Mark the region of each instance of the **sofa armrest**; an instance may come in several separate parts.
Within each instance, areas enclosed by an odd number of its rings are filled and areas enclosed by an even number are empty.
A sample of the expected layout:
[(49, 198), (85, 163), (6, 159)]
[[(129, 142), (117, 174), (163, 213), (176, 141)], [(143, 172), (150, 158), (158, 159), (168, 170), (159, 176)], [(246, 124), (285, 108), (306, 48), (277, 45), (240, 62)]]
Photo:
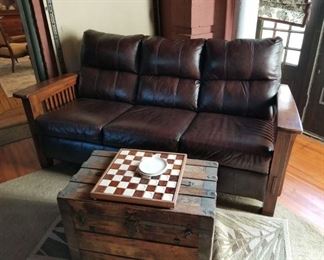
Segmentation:
[(25, 110), (27, 117), (30, 121), (34, 119), (43, 113), (55, 110), (68, 103), (76, 99), (75, 91), (75, 87), (77, 80), (77, 74), (66, 74), (61, 76), (41, 82), (41, 83), (33, 85), (27, 88), (14, 93), (13, 95), (14, 97), (22, 99)]
[(44, 96), (50, 95), (54, 92), (57, 92), (57, 90), (63, 90), (61, 89), (71, 85), (75, 85), (77, 77), (77, 75), (72, 73), (68, 73), (70, 74), (65, 74), (39, 83), (31, 86), (19, 91), (15, 92), (12, 96), (23, 99), (27, 99), (31, 96), (36, 95), (46, 95)]
[(277, 127), (282, 130), (296, 133), (296, 134), (304, 132), (303, 131), (303, 129), (300, 117), (293, 97), (288, 85), (281, 85), (280, 87), (277, 96), (277, 106), (278, 114)]
[(262, 210), (263, 214), (272, 216), (275, 209), (277, 198), (282, 192), (284, 180), (289, 159), (296, 136), (302, 132), (303, 130), (299, 114), (293, 97), (288, 85), (281, 85), (277, 95), (277, 126), (275, 147), (269, 173), (264, 203)]

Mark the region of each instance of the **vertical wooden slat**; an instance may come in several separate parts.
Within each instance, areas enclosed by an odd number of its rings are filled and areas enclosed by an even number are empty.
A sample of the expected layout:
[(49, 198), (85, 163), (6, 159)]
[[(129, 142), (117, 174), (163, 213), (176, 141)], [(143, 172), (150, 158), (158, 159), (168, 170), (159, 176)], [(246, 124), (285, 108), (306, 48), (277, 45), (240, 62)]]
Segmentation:
[(60, 108), (63, 104), (62, 97), (61, 96), (61, 92), (58, 92), (56, 95), (58, 100), (59, 106)]
[(75, 99), (74, 87), (72, 85), (70, 89), (72, 93), (72, 97), (74, 101)]
[(68, 103), (66, 102), (66, 98), (64, 94), (64, 92), (60, 92), (61, 98), (62, 96), (63, 104), (64, 104)]
[(71, 100), (67, 89), (65, 89), (64, 91), (65, 97), (66, 95), (67, 102), (70, 102)]
[(73, 95), (71, 88), (68, 88), (68, 90), (69, 96), (71, 101), (74, 100)]
[(54, 94), (53, 97), (55, 105), (55, 108), (58, 109), (59, 107), (59, 103), (57, 95), (58, 94)]
[(54, 110), (55, 109), (54, 100), (53, 102), (53, 98), (51, 95), (48, 99), (51, 107), (51, 110)]
[(51, 111), (51, 107), (48, 99), (45, 99), (44, 101), (46, 110), (47, 112)]

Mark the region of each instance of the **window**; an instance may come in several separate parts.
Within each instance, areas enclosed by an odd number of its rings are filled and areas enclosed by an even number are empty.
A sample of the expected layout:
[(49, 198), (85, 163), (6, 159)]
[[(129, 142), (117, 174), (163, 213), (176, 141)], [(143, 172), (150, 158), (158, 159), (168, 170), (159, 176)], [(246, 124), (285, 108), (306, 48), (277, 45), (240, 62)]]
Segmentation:
[(257, 38), (270, 38), (278, 36), (283, 39), (284, 50), (282, 58), (282, 62), (289, 65), (298, 66), (301, 51), (304, 35), (305, 27), (295, 26), (283, 23), (265, 20), (260, 19), (259, 21), (260, 25), (260, 29), (258, 35), (260, 36)]

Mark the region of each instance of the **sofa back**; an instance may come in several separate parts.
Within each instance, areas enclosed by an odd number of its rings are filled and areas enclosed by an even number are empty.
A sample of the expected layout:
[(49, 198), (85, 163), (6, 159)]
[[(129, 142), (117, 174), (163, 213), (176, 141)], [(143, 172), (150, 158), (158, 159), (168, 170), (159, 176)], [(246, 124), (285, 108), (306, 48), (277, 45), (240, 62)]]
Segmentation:
[(81, 69), (79, 77), (78, 92), (78, 97), (106, 99), (127, 102), (131, 103), (135, 100), (137, 91), (139, 63), (138, 51), (143, 35), (124, 36), (112, 34), (107, 34), (91, 30), (87, 30), (83, 36), (81, 58)]
[(269, 118), (272, 114), (272, 109), (273, 99), (277, 92), (280, 84), (281, 70), (282, 40), (279, 37), (274, 39), (252, 40), (236, 40), (228, 42), (221, 40), (211, 39), (206, 41), (206, 53), (203, 65), (203, 71), (199, 102), (199, 111), (212, 112), (229, 114), (261, 118)]
[(200, 58), (204, 43), (203, 39), (191, 40), (180, 39), (178, 40), (170, 40), (160, 37), (150, 37), (143, 40), (141, 55), (141, 65), (139, 85), (137, 99), (137, 103), (142, 104), (182, 108), (192, 110), (196, 110), (198, 101), (200, 72)]
[(280, 85), (281, 71), (282, 40), (280, 38), (257, 40), (235, 40), (230, 42), (214, 39), (205, 40), (201, 39), (186, 39), (170, 40), (160, 37), (146, 37), (142, 35), (124, 36), (97, 32), (90, 29), (84, 33), (82, 48), (82, 67), (80, 73), (78, 88), (79, 97), (106, 99), (145, 105), (151, 105), (171, 107), (207, 112), (220, 113), (261, 118), (271, 118), (274, 99)]

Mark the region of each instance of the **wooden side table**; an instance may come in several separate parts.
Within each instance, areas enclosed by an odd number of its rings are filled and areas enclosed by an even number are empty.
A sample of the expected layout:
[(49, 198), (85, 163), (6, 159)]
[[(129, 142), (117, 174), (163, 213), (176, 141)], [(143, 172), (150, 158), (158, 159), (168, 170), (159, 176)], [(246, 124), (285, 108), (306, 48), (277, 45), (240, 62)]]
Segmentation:
[(89, 193), (96, 183), (115, 155), (115, 152), (95, 151), (82, 166), (78, 173), (73, 176), (67, 187), (58, 194), (58, 202), (72, 259), (123, 259), (127, 258), (146, 259), (211, 259), (213, 243), (216, 202), (217, 170), (219, 165), (215, 162), (188, 159), (185, 170), (176, 206), (174, 209), (164, 209), (125, 203), (94, 200), (90, 198)]

